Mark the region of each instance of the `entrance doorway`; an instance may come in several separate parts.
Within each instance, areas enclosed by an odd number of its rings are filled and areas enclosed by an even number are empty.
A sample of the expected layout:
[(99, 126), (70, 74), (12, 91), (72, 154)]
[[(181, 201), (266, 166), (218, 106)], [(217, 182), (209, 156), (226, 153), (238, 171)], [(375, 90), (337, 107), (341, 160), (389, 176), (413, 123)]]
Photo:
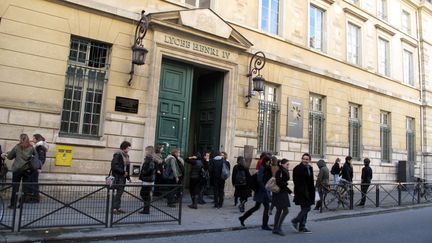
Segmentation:
[(161, 76), (159, 92), (157, 120), (155, 139), (155, 144), (164, 144), (164, 154), (167, 155), (172, 148), (180, 148), (182, 156), (184, 158), (196, 152), (200, 152), (201, 154), (205, 151), (215, 152), (219, 150), (220, 138), (221, 117), (223, 93), (223, 85), (224, 73), (214, 69), (181, 62), (165, 59), (163, 59), (161, 69)]

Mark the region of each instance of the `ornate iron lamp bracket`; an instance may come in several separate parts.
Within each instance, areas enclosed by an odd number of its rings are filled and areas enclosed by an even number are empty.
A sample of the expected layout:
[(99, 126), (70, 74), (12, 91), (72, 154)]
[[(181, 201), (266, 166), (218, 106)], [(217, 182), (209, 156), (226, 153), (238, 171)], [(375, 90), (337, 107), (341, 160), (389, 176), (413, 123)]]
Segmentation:
[(147, 16), (146, 17), (145, 12), (146, 11), (142, 10), (141, 15), (141, 17), (137, 25), (135, 33), (134, 42), (134, 43), (131, 49), (132, 49), (132, 62), (130, 74), (130, 79), (129, 77), (128, 83), (129, 87), (131, 85), (134, 73), (134, 66), (135, 64), (139, 65), (143, 65), (145, 62), (146, 55), (148, 51), (143, 45), (143, 40), (147, 32), (149, 25), (149, 20)]
[[(264, 81), (260, 73), (260, 70), (264, 67), (266, 63), (266, 59), (265, 55), (262, 51), (258, 51), (251, 57), (249, 65), (249, 71), (247, 75), (248, 79), (248, 92), (246, 96), (247, 100), (245, 104), (246, 108), (250, 102), (252, 96), (253, 84), (253, 75), (255, 75), (255, 78), (258, 78)], [(257, 87), (253, 90), (258, 91), (264, 91)]]

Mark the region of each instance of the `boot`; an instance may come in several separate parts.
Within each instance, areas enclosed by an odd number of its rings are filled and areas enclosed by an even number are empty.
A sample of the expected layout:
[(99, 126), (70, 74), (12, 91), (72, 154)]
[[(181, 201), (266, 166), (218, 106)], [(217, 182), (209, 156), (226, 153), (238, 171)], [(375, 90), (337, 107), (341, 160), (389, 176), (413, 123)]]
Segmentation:
[(245, 202), (243, 201), (241, 201), (239, 207), (240, 214), (241, 212), (242, 214), (245, 210)]
[(261, 228), (264, 230), (272, 230), (268, 225), (269, 217), (268, 213), (265, 213), (263, 216), (262, 224)]
[(197, 209), (196, 197), (194, 195), (192, 198), (192, 204), (187, 206), (190, 208), (193, 209)]
[(314, 210), (320, 210), (320, 209), (322, 205), (322, 204), (321, 200), (320, 200), (316, 202), (316, 206), (315, 206)]
[(280, 225), (279, 224), (280, 220), (280, 216), (281, 216), (279, 212), (277, 211), (275, 215), (274, 222), (273, 230), (272, 232), (276, 234), (278, 233)]

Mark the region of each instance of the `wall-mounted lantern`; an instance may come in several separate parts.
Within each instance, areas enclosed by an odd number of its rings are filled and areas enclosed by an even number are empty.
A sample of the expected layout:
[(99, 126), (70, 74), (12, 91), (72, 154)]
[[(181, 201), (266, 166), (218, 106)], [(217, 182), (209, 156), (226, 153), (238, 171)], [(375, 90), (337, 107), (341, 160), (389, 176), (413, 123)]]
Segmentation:
[(143, 45), (143, 40), (146, 34), (149, 25), (149, 21), (146, 15), (144, 9), (141, 13), (141, 17), (138, 23), (136, 28), (135, 35), (134, 43), (132, 47), (132, 64), (130, 74), (130, 78), (127, 85), (131, 86), (132, 81), (134, 73), (134, 65), (141, 65), (145, 64), (146, 54), (147, 56), (148, 51)]
[[(260, 70), (264, 67), (266, 62), (266, 58), (264, 53), (260, 51), (257, 51), (251, 58), (249, 66), (249, 71), (247, 75), (249, 83), (248, 84), (248, 92), (246, 96), (247, 100), (245, 104), (246, 108), (250, 102), (250, 100), (252, 96), (252, 91), (257, 91), (259, 92), (264, 91), (264, 86), (265, 80), (260, 73)], [(253, 74), (254, 75), (256, 76), (252, 78)]]

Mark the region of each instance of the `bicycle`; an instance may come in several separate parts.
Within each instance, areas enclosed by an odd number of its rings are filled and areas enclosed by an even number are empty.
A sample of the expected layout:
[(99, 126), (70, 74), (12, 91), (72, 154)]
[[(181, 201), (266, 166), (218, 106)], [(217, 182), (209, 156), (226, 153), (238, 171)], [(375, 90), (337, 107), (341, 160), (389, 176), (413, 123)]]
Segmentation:
[(419, 200), (420, 198), (424, 198), (425, 200), (426, 201), (430, 200), (432, 197), (432, 186), (427, 183), (425, 179), (417, 178), (417, 182), (414, 188), (412, 201), (414, 202)]
[(337, 209), (342, 205), (343, 209), (344, 208), (349, 206), (350, 199), (349, 194), (349, 188), (350, 182), (344, 179), (340, 179), (339, 183), (335, 189), (326, 188), (324, 192), (324, 200), (323, 200), (325, 208), (332, 211)]

